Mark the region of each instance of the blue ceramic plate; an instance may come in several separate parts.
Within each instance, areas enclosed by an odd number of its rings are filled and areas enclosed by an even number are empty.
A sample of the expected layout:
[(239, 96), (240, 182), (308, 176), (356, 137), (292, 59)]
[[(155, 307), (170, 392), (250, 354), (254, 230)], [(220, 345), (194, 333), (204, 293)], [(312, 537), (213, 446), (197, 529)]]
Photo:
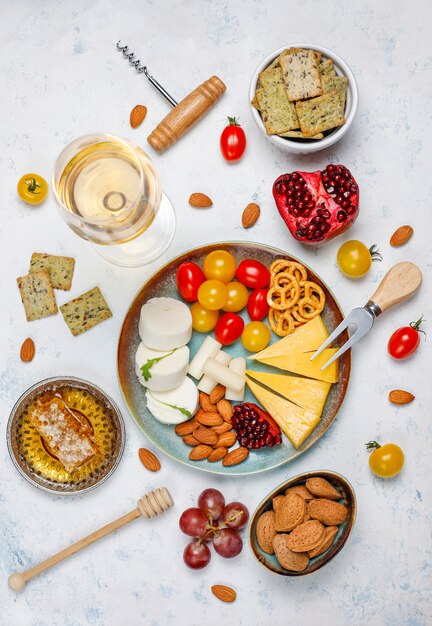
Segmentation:
[[(272, 469), (293, 460), (318, 441), (333, 421), (344, 399), (350, 375), (351, 357), (350, 351), (346, 352), (340, 360), (339, 382), (332, 386), (320, 422), (308, 439), (297, 451), (284, 435), (282, 445), (250, 452), (248, 458), (241, 464), (226, 468), (220, 463), (209, 463), (205, 460), (197, 462), (188, 459), (191, 450), (175, 432), (173, 426), (165, 425), (155, 420), (147, 409), (144, 389), (137, 379), (135, 372), (135, 353), (139, 343), (138, 325), (141, 307), (150, 298), (163, 296), (181, 299), (176, 286), (176, 272), (179, 265), (188, 260), (202, 266), (205, 256), (214, 250), (223, 249), (232, 253), (235, 257), (238, 265), (243, 259), (253, 259), (258, 260), (268, 267), (278, 258), (299, 261), (280, 250), (266, 246), (252, 243), (229, 242), (209, 245), (191, 250), (174, 259), (159, 270), (146, 282), (133, 301), (125, 318), (120, 335), (118, 347), (118, 374), (120, 387), (126, 404), (132, 417), (145, 436), (160, 450), (174, 459), (194, 468), (216, 474), (243, 475), (261, 472)], [(322, 316), (328, 331), (331, 332), (344, 318), (338, 303), (329, 289), (317, 275), (301, 261), (307, 267), (310, 279), (320, 285), (326, 294), (326, 303)], [(239, 340), (232, 345), (224, 348), (232, 357), (249, 355)], [(194, 332), (189, 346), (192, 358), (204, 339), (204, 334)], [(346, 331), (337, 339), (336, 347), (348, 340)], [(273, 368), (254, 362), (254, 368), (269, 371)], [(255, 401), (248, 389), (245, 396), (245, 401)], [(250, 321), (246, 312), (242, 312), (245, 322)], [(280, 339), (273, 334), (272, 342)]]

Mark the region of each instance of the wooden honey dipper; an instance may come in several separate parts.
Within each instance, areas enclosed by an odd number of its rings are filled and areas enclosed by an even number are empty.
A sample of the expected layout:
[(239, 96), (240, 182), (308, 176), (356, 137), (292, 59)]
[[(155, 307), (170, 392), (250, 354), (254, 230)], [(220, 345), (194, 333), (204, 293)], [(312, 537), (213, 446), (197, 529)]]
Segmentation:
[(137, 504), (137, 508), (133, 510), (78, 541), (30, 569), (20, 573), (16, 572), (10, 575), (8, 582), (10, 588), (15, 591), (21, 591), (25, 586), (28, 581), (95, 542), (107, 535), (115, 531), (141, 516), (147, 519), (159, 516), (173, 506), (174, 502), (167, 488), (164, 487), (155, 489), (142, 497)]
[(120, 41), (115, 45), (135, 68), (137, 72), (144, 74), (152, 84), (174, 108), (157, 126), (147, 138), (151, 146), (158, 152), (162, 152), (174, 143), (181, 137), (207, 113), (226, 90), (225, 84), (217, 76), (213, 76), (199, 86), (178, 103), (160, 84), (154, 77), (149, 74), (145, 65), (141, 65), (140, 60), (135, 58), (135, 54), (129, 51), (128, 45), (122, 46)]

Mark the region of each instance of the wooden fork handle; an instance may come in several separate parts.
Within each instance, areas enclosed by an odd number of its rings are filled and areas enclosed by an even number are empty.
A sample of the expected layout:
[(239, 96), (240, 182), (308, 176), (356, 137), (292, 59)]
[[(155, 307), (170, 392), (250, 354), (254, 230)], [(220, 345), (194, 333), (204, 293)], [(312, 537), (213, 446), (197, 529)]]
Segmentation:
[(226, 90), (225, 84), (216, 76), (212, 76), (188, 95), (176, 106), (172, 110), (157, 126), (148, 137), (147, 140), (156, 151), (162, 152), (174, 143), (207, 113)]
[(422, 279), (422, 274), (419, 268), (414, 264), (410, 262), (400, 262), (393, 266), (385, 275), (374, 294), (369, 299), (374, 303), (384, 312), (391, 307), (407, 300), (414, 295), (421, 285)]

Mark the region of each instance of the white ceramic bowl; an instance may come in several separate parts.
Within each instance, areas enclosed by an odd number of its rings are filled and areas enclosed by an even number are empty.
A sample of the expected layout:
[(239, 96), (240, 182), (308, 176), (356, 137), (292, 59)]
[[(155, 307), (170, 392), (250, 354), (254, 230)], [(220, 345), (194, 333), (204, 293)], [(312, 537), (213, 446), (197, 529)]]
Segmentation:
[(269, 54), (257, 67), (252, 78), (249, 91), (249, 102), (254, 98), (259, 75), (281, 52), (289, 47), (312, 49), (322, 53), (322, 60), (332, 59), (337, 73), (348, 78), (347, 98), (345, 112), (346, 121), (344, 125), (333, 130), (321, 140), (309, 140), (284, 138), (276, 135), (267, 135), (260, 113), (250, 104), (253, 119), (264, 136), (273, 144), (286, 151), (297, 154), (306, 154), (316, 152), (327, 148), (334, 144), (346, 134), (352, 124), (358, 108), (358, 87), (352, 71), (345, 61), (334, 52), (324, 47), (309, 43), (293, 43), (278, 49)]

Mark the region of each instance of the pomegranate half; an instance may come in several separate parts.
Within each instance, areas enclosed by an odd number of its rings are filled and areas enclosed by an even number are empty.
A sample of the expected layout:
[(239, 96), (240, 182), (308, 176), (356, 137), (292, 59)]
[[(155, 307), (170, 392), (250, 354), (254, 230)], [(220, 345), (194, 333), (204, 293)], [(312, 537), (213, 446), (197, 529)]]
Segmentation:
[(356, 220), (359, 210), (359, 190), (358, 185), (351, 173), (344, 165), (329, 164), (323, 171), (307, 172), (301, 172), (297, 171), (279, 176), (273, 186), (273, 194), (278, 210), (288, 227), (293, 237), (300, 242), (311, 245), (318, 244), (331, 239), (345, 232)]

